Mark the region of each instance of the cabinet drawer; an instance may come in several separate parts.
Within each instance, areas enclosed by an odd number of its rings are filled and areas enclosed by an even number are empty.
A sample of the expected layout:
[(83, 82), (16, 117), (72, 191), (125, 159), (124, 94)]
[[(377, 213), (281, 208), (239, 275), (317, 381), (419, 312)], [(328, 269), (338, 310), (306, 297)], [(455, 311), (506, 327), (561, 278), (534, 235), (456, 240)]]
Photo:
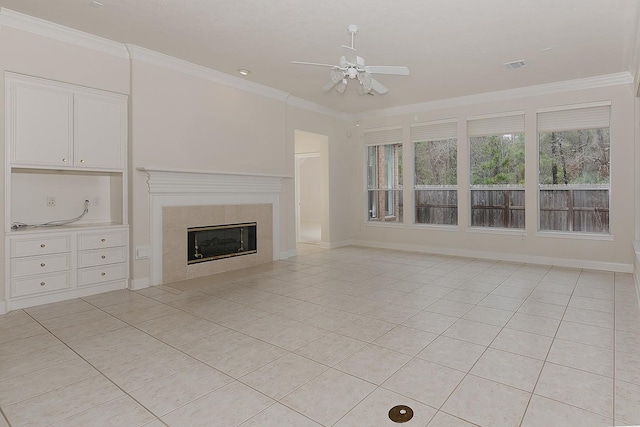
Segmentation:
[(120, 263), (126, 261), (126, 247), (120, 247), (100, 249), (80, 251), (78, 255), (78, 267), (86, 267), (97, 266), (116, 263)]
[(11, 239), (11, 257), (18, 257), (49, 254), (69, 252), (71, 247), (71, 242), (70, 235), (64, 236), (55, 236), (57, 237), (45, 236), (20, 239)]
[(61, 254), (57, 255), (54, 255), (42, 257), (28, 257), (12, 259), (11, 268), (12, 277), (18, 277), (69, 270), (71, 266), (71, 258), (70, 254)]
[(119, 230), (115, 231), (107, 231), (96, 233), (82, 233), (78, 235), (78, 250), (94, 249), (110, 247), (122, 246), (126, 245), (127, 239), (127, 235), (126, 230)]
[(103, 266), (78, 269), (78, 286), (83, 286), (106, 282), (124, 279), (126, 276), (126, 263), (122, 263), (118, 264), (112, 264)]
[(12, 280), (11, 287), (12, 285), (11, 292), (12, 297), (18, 297), (65, 289), (71, 287), (70, 272), (64, 272), (49, 275), (45, 275), (27, 278), (21, 278)]

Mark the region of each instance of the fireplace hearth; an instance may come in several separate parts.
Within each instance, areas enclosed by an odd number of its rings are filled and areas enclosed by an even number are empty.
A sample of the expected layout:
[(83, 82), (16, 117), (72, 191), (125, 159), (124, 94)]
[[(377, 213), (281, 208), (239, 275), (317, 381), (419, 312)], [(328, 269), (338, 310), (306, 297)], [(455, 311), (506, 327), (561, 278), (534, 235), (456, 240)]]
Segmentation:
[(230, 224), (196, 227), (191, 227), (187, 229), (187, 264), (192, 264), (228, 258), (257, 253), (257, 222), (250, 223)]

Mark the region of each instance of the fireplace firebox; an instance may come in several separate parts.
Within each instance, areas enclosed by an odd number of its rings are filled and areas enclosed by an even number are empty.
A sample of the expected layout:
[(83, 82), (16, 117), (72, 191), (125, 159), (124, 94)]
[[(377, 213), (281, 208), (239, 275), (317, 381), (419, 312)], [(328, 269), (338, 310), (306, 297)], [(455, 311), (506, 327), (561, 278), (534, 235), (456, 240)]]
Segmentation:
[(187, 244), (188, 258), (187, 263), (191, 264), (257, 253), (257, 246), (256, 237), (257, 223), (253, 222), (251, 223), (231, 224), (197, 227), (191, 227), (187, 229), (188, 246)]

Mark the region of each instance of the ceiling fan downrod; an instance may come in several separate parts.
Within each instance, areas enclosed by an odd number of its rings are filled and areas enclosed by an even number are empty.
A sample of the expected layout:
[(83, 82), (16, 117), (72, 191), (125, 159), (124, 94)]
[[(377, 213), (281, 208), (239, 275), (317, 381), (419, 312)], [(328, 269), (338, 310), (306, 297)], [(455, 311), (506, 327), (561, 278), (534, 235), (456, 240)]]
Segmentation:
[(353, 24), (349, 25), (347, 27), (348, 32), (351, 34), (351, 48), (354, 49), (355, 49), (354, 44), (355, 35), (356, 35), (358, 30), (358, 26)]

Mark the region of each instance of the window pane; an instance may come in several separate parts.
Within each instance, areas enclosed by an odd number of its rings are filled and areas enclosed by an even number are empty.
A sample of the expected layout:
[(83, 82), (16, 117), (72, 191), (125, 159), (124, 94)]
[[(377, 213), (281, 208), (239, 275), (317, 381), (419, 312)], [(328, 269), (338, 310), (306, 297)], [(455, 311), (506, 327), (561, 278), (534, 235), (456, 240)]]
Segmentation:
[(415, 223), (457, 225), (457, 143), (455, 138), (447, 140), (418, 142), (414, 144), (415, 162), (415, 200), (416, 212)]
[(540, 222), (540, 230), (606, 233), (609, 232), (610, 151), (609, 128), (601, 128), (539, 133), (539, 142)]
[(415, 190), (416, 215), (415, 219), (416, 223), (430, 224), (457, 225), (457, 190), (443, 189), (432, 190)]
[(402, 222), (403, 211), (402, 192), (402, 144), (388, 144), (387, 145), (371, 146), (367, 147), (367, 174), (368, 202), (368, 219), (371, 221)]
[(506, 134), (502, 135), (483, 136), (470, 138), (471, 160), (471, 176), (473, 185), (519, 184), (524, 186), (524, 134)]
[(524, 187), (525, 153), (524, 134), (520, 133), (510, 134), (470, 137), (471, 167), (471, 226), (484, 227), (525, 228), (525, 223), (524, 205), (525, 206)]

